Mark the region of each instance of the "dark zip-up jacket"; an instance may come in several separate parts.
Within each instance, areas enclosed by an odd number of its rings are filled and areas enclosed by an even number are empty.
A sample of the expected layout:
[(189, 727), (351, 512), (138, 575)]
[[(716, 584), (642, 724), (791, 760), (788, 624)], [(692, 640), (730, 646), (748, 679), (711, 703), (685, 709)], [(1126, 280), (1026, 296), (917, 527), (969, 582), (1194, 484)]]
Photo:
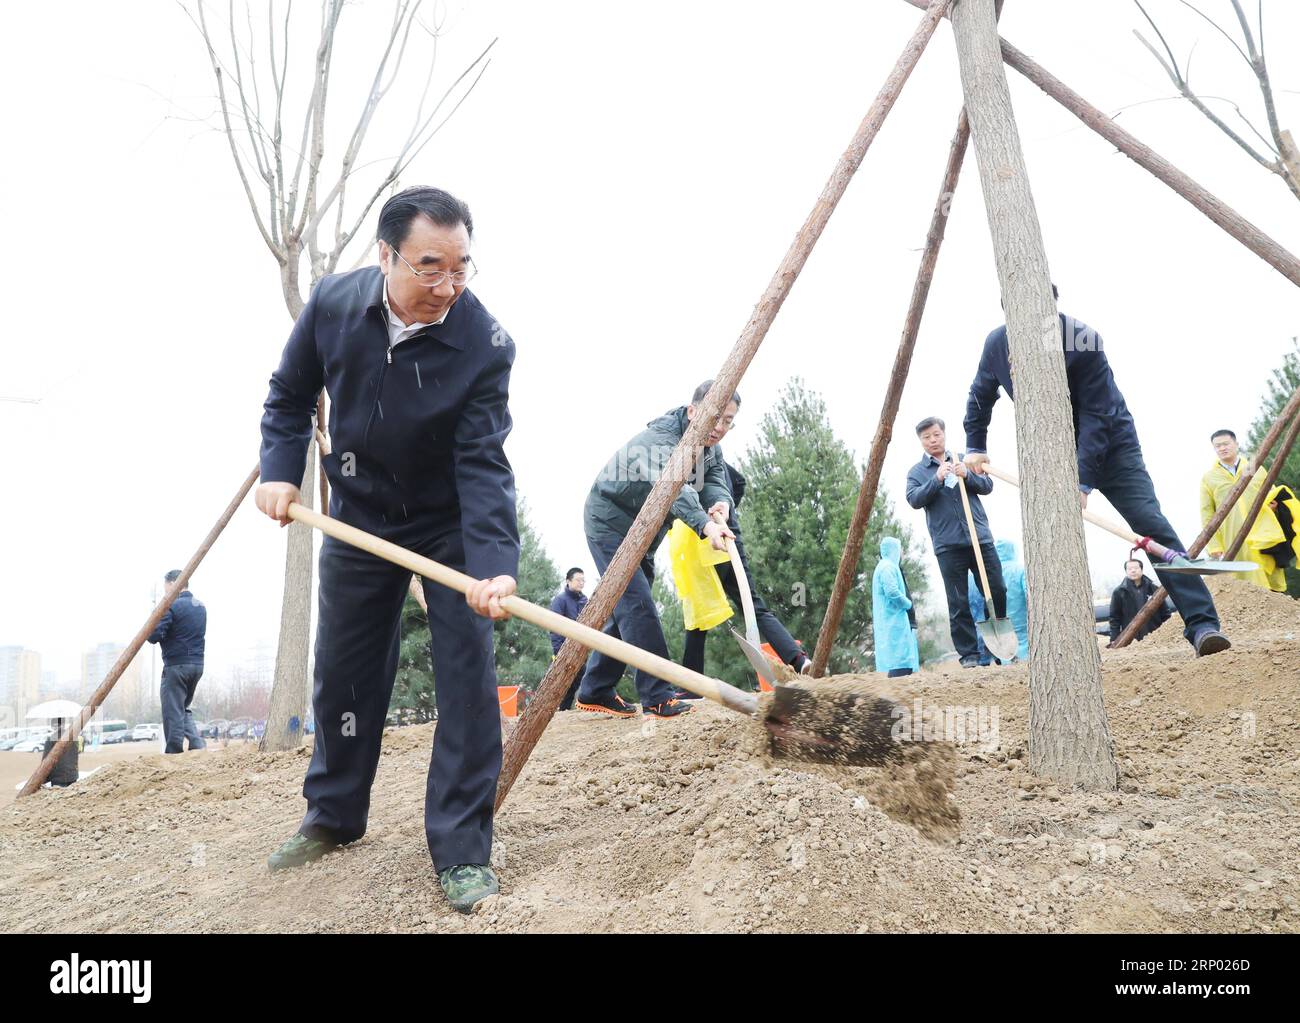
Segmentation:
[[(971, 539), (960, 494), (957, 488), (962, 482), (959, 476), (957, 485), (948, 488), (934, 476), (942, 463), (927, 453), (909, 472), (906, 487), (906, 499), (911, 507), (925, 510), (927, 525), (935, 555), (954, 549), (970, 548)], [(979, 497), (991, 493), (994, 484), (991, 476), (968, 472), (965, 482), (977, 535), (981, 545), (994, 543), (986, 516)]]
[[(635, 518), (688, 426), (687, 407), (681, 406), (653, 420), (610, 458), (590, 490), (584, 508), (584, 528), (589, 536), (606, 535), (625, 537)], [(700, 535), (708, 520), (706, 509), (719, 501), (731, 502), (726, 469), (720, 446), (703, 448), (691, 475), (682, 486), (650, 549), (652, 554), (665, 537), (673, 518), (680, 518)]]
[[(1124, 398), (1116, 385), (1104, 351), (1102, 339), (1091, 327), (1063, 314), (1059, 314), (1068, 386), (1072, 410), (1080, 488), (1087, 492), (1098, 486), (1106, 455), (1111, 445), (1122, 437), (1136, 439), (1136, 431)], [(964, 424), (968, 453), (987, 453), (987, 432), (1000, 385), (1014, 401), (1007, 332), (1004, 324), (989, 334), (985, 342), (975, 377), (970, 388)]]
[(179, 594), (148, 638), (148, 642), (160, 644), (164, 667), (179, 664), (204, 664), (207, 613), (205, 605), (187, 589)]
[[(576, 621), (588, 602), (587, 594), (572, 591), (566, 581), (559, 593), (555, 595), (550, 604), (550, 610)], [(549, 633), (554, 655), (558, 653), (565, 640), (559, 633)]]
[(301, 485), (317, 396), (323, 384), (330, 397), (329, 429), (332, 451), (323, 461), (331, 486), (330, 515), (405, 546), (451, 530), (461, 532), (467, 573), (478, 579), (517, 574), (519, 545), (514, 475), (502, 447), (512, 425), (507, 391), (516, 346), (468, 288), (449, 310), (444, 321), (390, 348), (383, 298), (384, 276), (377, 266), (322, 278), (295, 324), (271, 384), (262, 421), (261, 479)]
[[(1145, 574), (1136, 586), (1128, 577), (1112, 592), (1109, 624), (1111, 641), (1115, 641), (1158, 588)], [(1139, 630), (1135, 636), (1136, 641), (1142, 639), (1172, 616), (1166, 600)]]

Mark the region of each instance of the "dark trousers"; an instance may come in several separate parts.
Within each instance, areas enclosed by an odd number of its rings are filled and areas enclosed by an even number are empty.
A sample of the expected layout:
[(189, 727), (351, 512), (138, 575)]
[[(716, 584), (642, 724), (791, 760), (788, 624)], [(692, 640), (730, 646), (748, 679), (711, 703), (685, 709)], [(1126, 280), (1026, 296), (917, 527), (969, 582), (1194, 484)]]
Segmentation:
[(164, 666), (160, 687), (160, 695), (165, 743), (164, 753), (171, 754), (184, 752), (186, 739), (191, 750), (206, 748), (206, 744), (198, 732), (190, 707), (199, 681), (204, 671), (204, 663), (185, 663)]
[[(328, 536), (323, 542), (319, 562), (319, 603), (313, 698), (315, 745), (302, 790), (309, 806), (299, 830), (302, 834), (346, 842), (359, 838), (366, 832), (371, 788), (379, 761), (382, 737), (398, 664), (401, 611), (412, 573)], [(459, 864), (488, 864), (492, 845), (493, 805), (502, 753), (491, 621), (472, 612), (459, 592), (425, 581), (424, 586), (430, 624), (438, 713), (426, 789), (425, 830), (430, 856), (437, 871)], [(460, 532), (446, 531), (412, 549), (444, 564), (463, 570), (464, 558)]]
[[(792, 666), (805, 655), (789, 632), (768, 607), (754, 588), (752, 572), (741, 541), (737, 540), (736, 545), (747, 576), (757, 626), (762, 639), (772, 646), (782, 662)], [(706, 630), (686, 630), (682, 665), (703, 674)], [(738, 609), (743, 607), (738, 582), (730, 563), (726, 562), (715, 566), (720, 581), (727, 596)]]
[(887, 673), (887, 678), (895, 678), (909, 676), (913, 673), (912, 668), (899, 668), (895, 669), (890, 669)]
[[(648, 552), (603, 629), (607, 634), (665, 658), (669, 655), (651, 589), (654, 577), (653, 554)], [(599, 652), (593, 652), (582, 677), (577, 699), (584, 702), (608, 698), (614, 691), (626, 668), (624, 663)], [(675, 689), (658, 677), (638, 669), (635, 674), (638, 697), (643, 706), (656, 706), (673, 698)], [(588, 546), (599, 572), (604, 574), (622, 539), (615, 534), (587, 535)]]
[[(978, 570), (973, 549), (968, 545), (936, 553), (948, 604), (951, 638), (957, 652), (962, 658), (979, 656), (978, 635), (969, 605), (968, 586), (968, 573), (975, 572), (978, 579)], [(983, 543), (980, 547), (993, 600), (995, 617), (1002, 618), (1006, 617), (1006, 592), (999, 559), (993, 543)]]
[[(1185, 549), (1161, 510), (1150, 476), (1145, 467), (1136, 432), (1130, 421), (1116, 429), (1118, 436), (1111, 442), (1097, 487), (1135, 533), (1149, 537), (1168, 548), (1181, 551)], [(1184, 621), (1184, 635), (1191, 643), (1196, 632), (1206, 627), (1219, 628), (1219, 621), (1213, 600), (1205, 583), (1200, 575), (1162, 572), (1159, 568), (1160, 562), (1152, 559), (1156, 574)]]

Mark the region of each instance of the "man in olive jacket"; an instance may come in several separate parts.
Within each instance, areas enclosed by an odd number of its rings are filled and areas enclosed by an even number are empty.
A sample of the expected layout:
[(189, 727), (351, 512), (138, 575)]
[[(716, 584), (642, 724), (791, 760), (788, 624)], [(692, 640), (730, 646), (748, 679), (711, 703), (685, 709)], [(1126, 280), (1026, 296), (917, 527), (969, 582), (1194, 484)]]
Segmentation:
[[(694, 475), (686, 481), (603, 631), (663, 658), (670, 657), (651, 591), (654, 575), (654, 555), (674, 518), (679, 518), (718, 549), (725, 549), (725, 540), (734, 536), (728, 528), (710, 517), (719, 513), (725, 523), (730, 501), (725, 463), (717, 444), (733, 424), (741, 399), (735, 394), (696, 457)], [(709, 379), (696, 388), (691, 402), (656, 418), (611, 457), (592, 486), (584, 506), (584, 532), (599, 573), (605, 572), (713, 382)], [(611, 657), (594, 651), (579, 686), (577, 705), (580, 710), (630, 718), (636, 711), (614, 692), (627, 665)], [(675, 699), (672, 685), (639, 669), (635, 676), (642, 712), (653, 717), (674, 717), (689, 710), (689, 705)]]

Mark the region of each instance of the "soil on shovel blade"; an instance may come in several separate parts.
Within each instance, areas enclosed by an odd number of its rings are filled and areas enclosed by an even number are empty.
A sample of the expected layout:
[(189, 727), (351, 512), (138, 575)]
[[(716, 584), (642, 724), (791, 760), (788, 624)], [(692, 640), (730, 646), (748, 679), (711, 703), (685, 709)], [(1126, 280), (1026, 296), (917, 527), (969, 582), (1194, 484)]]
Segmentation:
[(823, 768), (766, 758), (751, 723), (706, 702), (676, 721), (620, 720), (573, 711), (556, 716), (497, 819), (494, 853), (503, 891), (464, 917), (446, 907), (424, 845), (422, 807), (432, 725), (393, 729), (385, 739), (366, 837), (316, 863), (272, 876), (266, 855), (297, 829), (307, 752), (263, 755), (246, 746), (114, 763), (67, 790), (46, 790), (0, 809), (0, 929), (94, 931), (588, 931), (1253, 931), (1300, 931), (1300, 603), (1228, 579), (1211, 581), (1232, 651), (1195, 659), (1176, 618), (1139, 644), (1103, 654), (1106, 703), (1120, 767), (1121, 790), (1097, 793), (1064, 790), (1027, 772), (1027, 678), (1024, 667), (924, 671), (895, 697), (930, 723), (935, 709), (976, 725), (951, 749), (913, 741), (914, 754), (888, 769)]

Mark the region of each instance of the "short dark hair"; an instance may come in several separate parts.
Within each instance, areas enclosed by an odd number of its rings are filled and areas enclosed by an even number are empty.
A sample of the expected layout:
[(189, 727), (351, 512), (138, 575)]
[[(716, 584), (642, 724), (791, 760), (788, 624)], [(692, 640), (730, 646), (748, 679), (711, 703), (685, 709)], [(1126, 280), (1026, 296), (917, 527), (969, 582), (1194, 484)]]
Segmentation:
[(1145, 570), (1145, 565), (1140, 559), (1134, 558), (1128, 558), (1124, 563), (1124, 567), (1127, 571), (1127, 566), (1131, 563), (1137, 563), (1141, 569)]
[(924, 419), (916, 425), (916, 432), (917, 436), (936, 425), (946, 431), (945, 421), (938, 417), (931, 416)]
[[(697, 405), (704, 399), (714, 382), (712, 378), (700, 384), (694, 391), (691, 403)], [(741, 398), (737, 390), (732, 396), (731, 401), (739, 407), (741, 404)]]
[(566, 582), (571, 581), (574, 575), (581, 574), (586, 575), (583, 569), (579, 567), (571, 567), (566, 573), (565, 578)]
[(466, 204), (446, 191), (430, 187), (411, 187), (389, 198), (380, 211), (376, 236), (395, 250), (399, 249), (409, 233), (411, 223), (418, 216), (423, 215), (439, 226), (452, 228), (463, 223), (470, 238), (473, 234), (472, 216)]
[(177, 569), (174, 569), (167, 572), (164, 578), (166, 583), (170, 584), (176, 580), (181, 574), (181, 570)]
[(1212, 443), (1217, 437), (1225, 435), (1230, 436), (1235, 442), (1237, 439), (1235, 432), (1225, 429), (1217, 430), (1210, 437)]

